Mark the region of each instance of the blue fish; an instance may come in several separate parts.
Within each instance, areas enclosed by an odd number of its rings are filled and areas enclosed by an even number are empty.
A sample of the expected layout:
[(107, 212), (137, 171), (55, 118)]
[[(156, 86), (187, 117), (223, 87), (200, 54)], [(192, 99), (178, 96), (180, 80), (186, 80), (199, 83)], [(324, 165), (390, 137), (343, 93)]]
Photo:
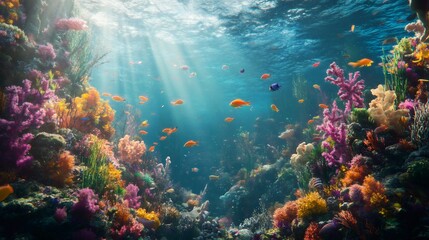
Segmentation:
[(269, 90), (271, 91), (275, 91), (279, 90), (281, 86), (277, 83), (274, 83), (270, 85)]
[(82, 117), (81, 120), (83, 121), (87, 121), (91, 118), (87, 117)]
[(245, 71), (245, 69), (243, 67), (240, 71), (240, 73), (244, 73)]

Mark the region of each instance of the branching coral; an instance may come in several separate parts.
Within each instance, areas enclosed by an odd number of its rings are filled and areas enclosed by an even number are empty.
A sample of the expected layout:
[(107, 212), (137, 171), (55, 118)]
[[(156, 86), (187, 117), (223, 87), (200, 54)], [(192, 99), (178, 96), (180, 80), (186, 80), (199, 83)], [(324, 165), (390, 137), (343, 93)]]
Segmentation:
[(141, 222), (145, 225), (145, 227), (156, 229), (160, 226), (161, 222), (160, 222), (158, 214), (153, 211), (149, 212), (146, 212), (146, 209), (139, 208), (136, 212), (137, 217), (139, 217)]
[(406, 125), (406, 121), (408, 117), (409, 113), (408, 109), (396, 109), (395, 104), (396, 95), (394, 91), (385, 91), (382, 85), (378, 85), (377, 89), (372, 89), (371, 92), (376, 98), (371, 101), (369, 106), (368, 112), (374, 121), (379, 125), (383, 125), (387, 126), (393, 130), (398, 134), (403, 134), (405, 130)]
[(305, 240), (318, 240), (322, 239), (319, 235), (319, 231), (320, 229), (318, 223), (314, 222), (311, 222), (309, 226), (307, 228), (305, 232), (304, 239)]
[(284, 206), (275, 210), (273, 216), (273, 225), (278, 228), (288, 228), (291, 226), (291, 222), (296, 218), (297, 218), (298, 207), (295, 201), (288, 201), (290, 202), (286, 202)]
[(82, 94), (81, 97), (77, 97), (72, 100), (71, 104), (65, 102), (65, 98), (55, 104), (56, 119), (57, 123), (61, 128), (74, 128), (82, 132), (90, 133), (97, 129), (100, 131), (100, 136), (108, 140), (113, 135), (114, 131), (112, 124), (115, 113), (109, 104), (109, 103), (101, 99), (98, 91), (94, 88), (90, 88), (87, 93)]
[(91, 188), (86, 188), (78, 191), (78, 201), (72, 206), (71, 211), (72, 216), (75, 221), (78, 221), (89, 222), (94, 215), (99, 209), (98, 205), (97, 204), (98, 200), (96, 195), (94, 193)]
[(388, 201), (388, 200), (385, 194), (385, 189), (381, 182), (377, 181), (373, 176), (366, 176), (362, 185), (362, 190), (363, 198), (367, 207), (374, 208), (378, 210), (380, 210), (384, 207), (385, 207)]
[(296, 201), (297, 207), (298, 208), (297, 213), (297, 217), (305, 219), (313, 217), (317, 215), (324, 214), (328, 212), (327, 204), (326, 200), (325, 200), (320, 196), (318, 192), (311, 192)]
[(86, 25), (86, 21), (83, 20), (78, 18), (70, 18), (68, 19), (60, 19), (55, 23), (55, 27), (60, 30), (85, 30), (89, 27)]
[(146, 151), (146, 146), (144, 142), (142, 141), (138, 141), (130, 140), (130, 136), (129, 135), (125, 135), (124, 137), (120, 139), (118, 146), (118, 151), (120, 160), (127, 163), (131, 164), (135, 164), (141, 162), (141, 158)]
[(141, 196), (138, 196), (138, 192), (139, 190), (138, 186), (137, 186), (133, 184), (128, 184), (126, 188), (126, 193), (124, 197), (124, 200), (128, 202), (128, 206), (131, 208), (135, 208), (135, 209), (139, 208), (141, 204), (140, 202)]
[(48, 162), (48, 165), (46, 166), (47, 170), (48, 177), (54, 186), (60, 186), (69, 185), (73, 183), (73, 168), (75, 163), (75, 159), (73, 155), (68, 151), (64, 151), (59, 155), (58, 160)]

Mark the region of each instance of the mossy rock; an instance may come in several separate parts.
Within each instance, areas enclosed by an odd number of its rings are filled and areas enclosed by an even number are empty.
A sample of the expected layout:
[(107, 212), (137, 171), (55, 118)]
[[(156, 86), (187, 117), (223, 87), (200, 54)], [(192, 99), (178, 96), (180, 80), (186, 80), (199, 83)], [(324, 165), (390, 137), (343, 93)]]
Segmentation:
[(31, 154), (38, 160), (42, 162), (46, 162), (54, 159), (58, 155), (61, 150), (65, 148), (66, 142), (64, 138), (60, 135), (56, 134), (52, 134), (43, 132), (37, 134), (31, 143), (32, 148), (31, 149)]
[(407, 168), (406, 173), (402, 176), (404, 180), (410, 182), (410, 183), (422, 186), (429, 186), (429, 159), (424, 158), (412, 162), (407, 165), (406, 170)]

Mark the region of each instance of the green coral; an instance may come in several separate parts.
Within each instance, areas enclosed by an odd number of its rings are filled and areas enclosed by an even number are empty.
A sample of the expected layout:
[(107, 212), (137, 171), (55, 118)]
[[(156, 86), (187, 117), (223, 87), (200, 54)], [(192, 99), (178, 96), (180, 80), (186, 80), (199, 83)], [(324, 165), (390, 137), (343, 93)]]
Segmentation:
[(145, 183), (150, 186), (154, 186), (155, 184), (154, 180), (151, 176), (150, 174), (146, 173), (143, 174), (142, 172), (137, 172), (136, 175), (137, 178)]

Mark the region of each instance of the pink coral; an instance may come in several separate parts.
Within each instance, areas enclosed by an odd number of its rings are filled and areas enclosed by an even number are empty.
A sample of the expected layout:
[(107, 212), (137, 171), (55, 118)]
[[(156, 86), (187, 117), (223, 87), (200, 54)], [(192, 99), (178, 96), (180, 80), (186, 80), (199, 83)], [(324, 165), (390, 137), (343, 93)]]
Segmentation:
[(119, 153), (120, 159), (124, 162), (131, 163), (129, 164), (139, 163), (141, 158), (146, 151), (146, 146), (144, 142), (142, 141), (136, 141), (130, 140), (130, 136), (129, 135), (125, 135), (124, 137), (120, 139), (118, 146)]
[(137, 209), (139, 208), (141, 203), (140, 202), (141, 196), (138, 196), (138, 192), (139, 190), (138, 186), (137, 186), (133, 184), (128, 184), (126, 188), (126, 193), (124, 197), (124, 200), (128, 202), (128, 206), (131, 208)]
[(56, 58), (56, 54), (52, 44), (48, 43), (46, 44), (48, 45), (39, 45), (38, 52), (38, 53), (41, 58), (42, 59), (46, 61), (47, 60), (54, 60)]
[(54, 215), (54, 219), (55, 219), (57, 223), (62, 223), (67, 217), (66, 207), (62, 207), (64, 208), (57, 208)]
[(67, 19), (59, 19), (56, 23), (55, 25), (57, 29), (64, 30), (85, 30), (89, 27), (86, 25), (86, 21), (83, 20), (78, 18), (71, 18)]

